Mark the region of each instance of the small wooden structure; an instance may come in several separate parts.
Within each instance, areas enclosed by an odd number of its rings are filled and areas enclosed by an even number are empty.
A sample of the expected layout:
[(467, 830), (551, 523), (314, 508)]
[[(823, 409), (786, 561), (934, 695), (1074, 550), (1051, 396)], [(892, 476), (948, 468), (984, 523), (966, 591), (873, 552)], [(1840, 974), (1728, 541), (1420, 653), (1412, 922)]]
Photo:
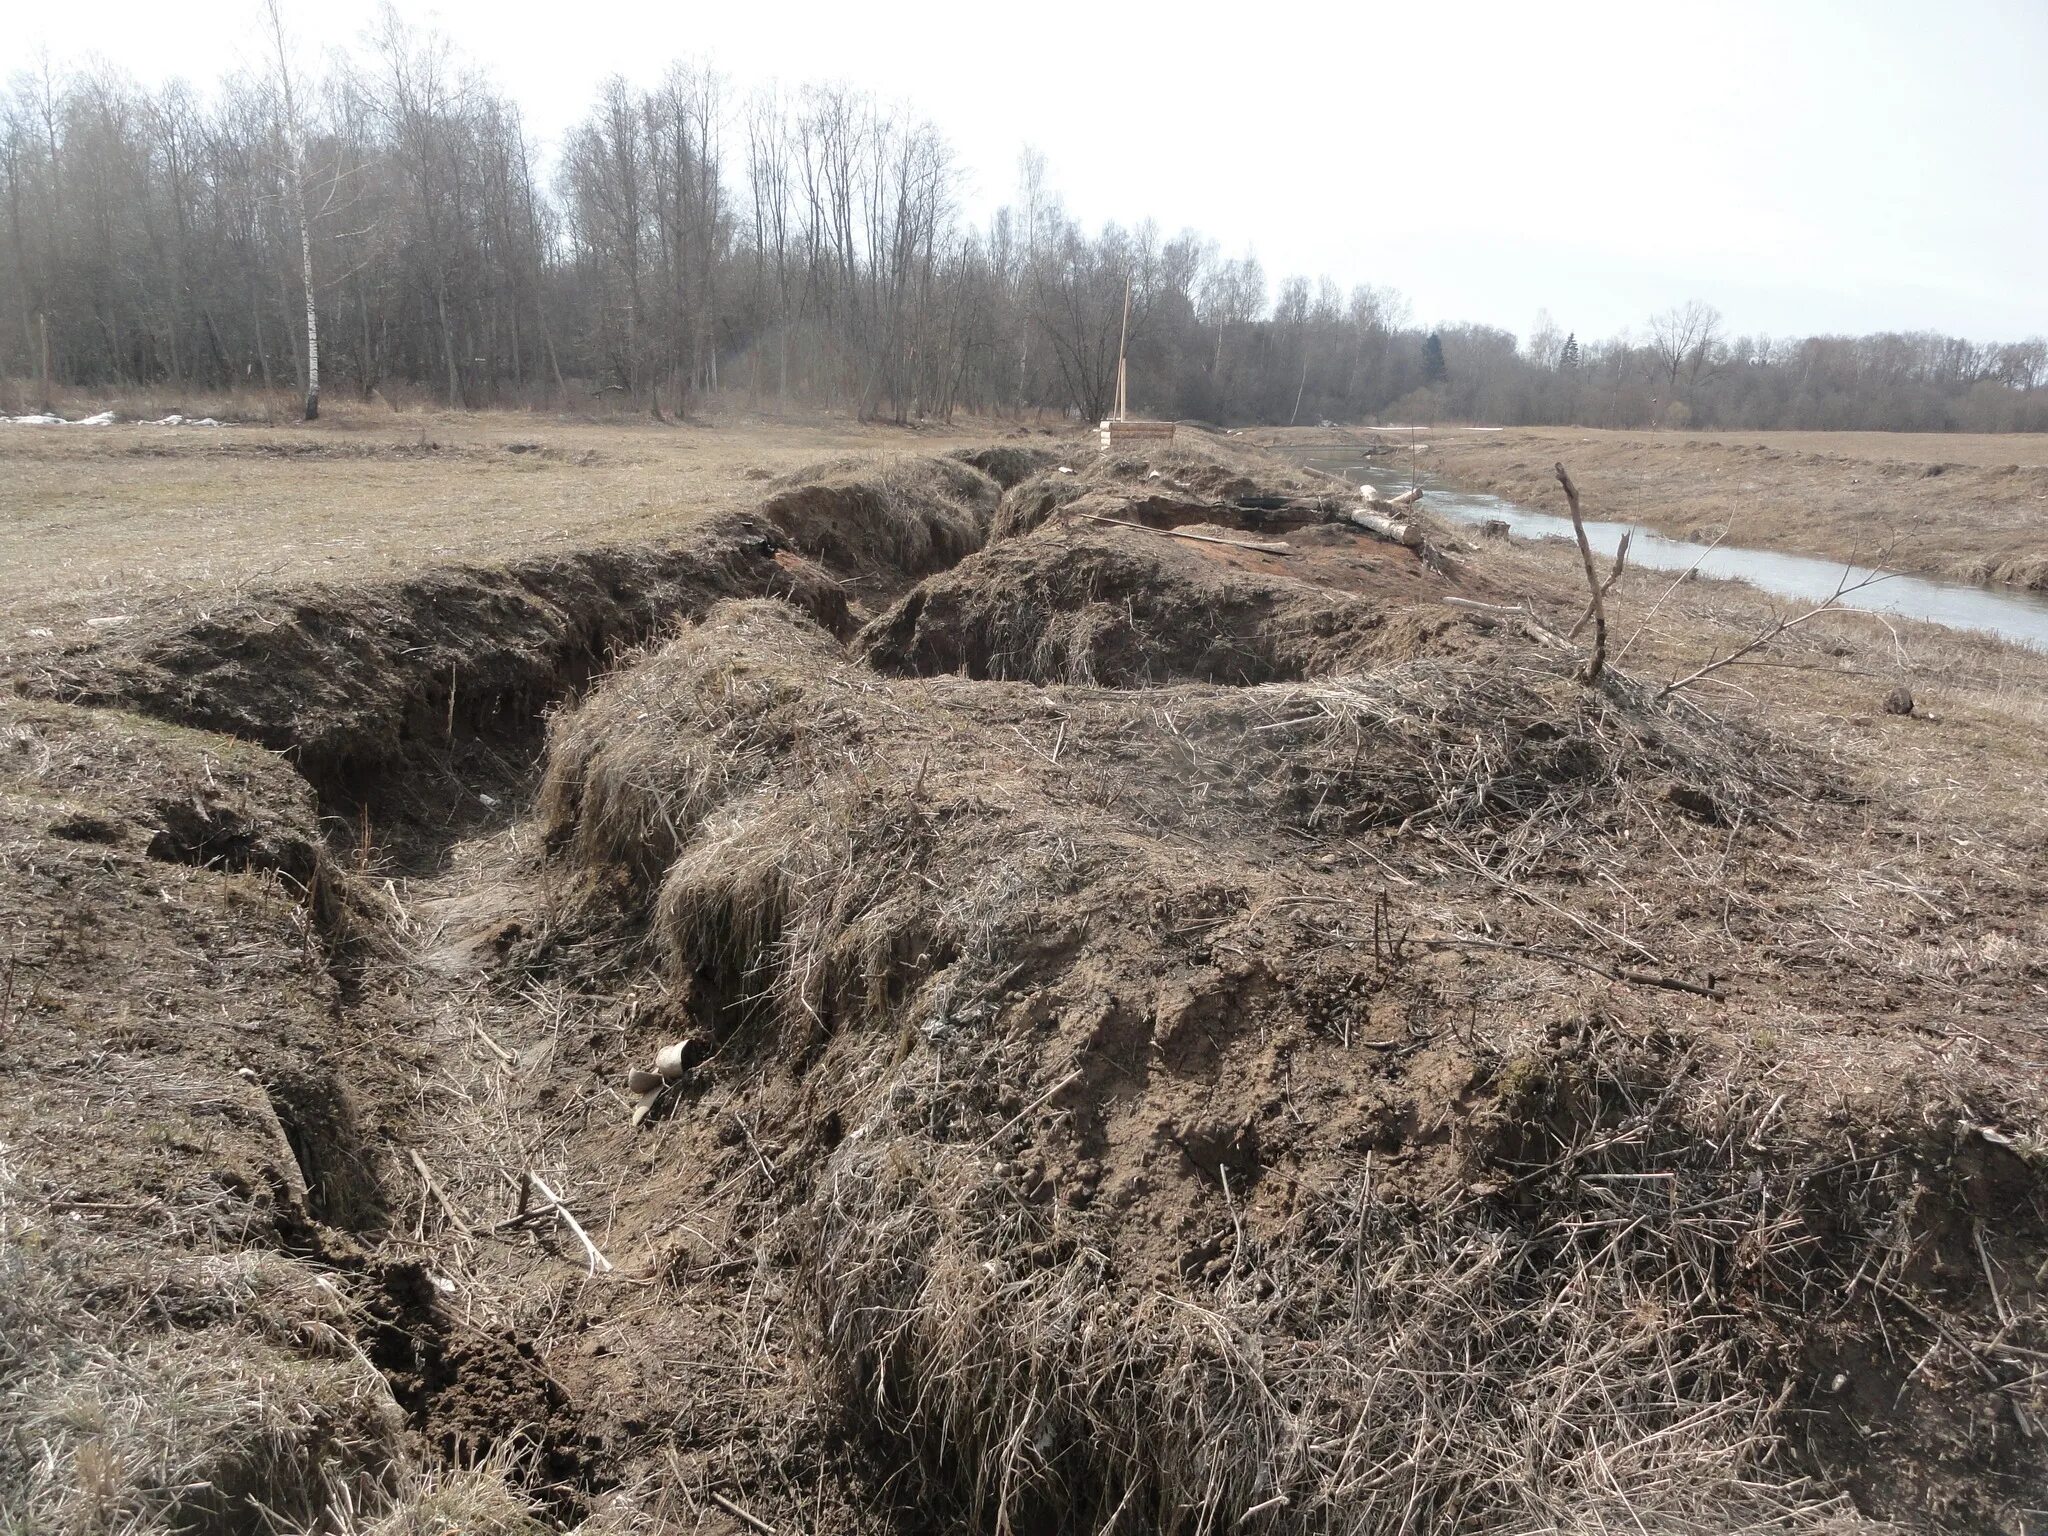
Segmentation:
[(1175, 423), (1113, 418), (1100, 423), (1100, 444), (1104, 451), (1136, 445), (1171, 441), (1175, 435)]
[(1112, 414), (1100, 424), (1100, 447), (1104, 451), (1131, 446), (1171, 441), (1175, 435), (1175, 423), (1133, 420), (1127, 418), (1127, 349), (1131, 286), (1127, 276), (1117, 368), (1115, 404)]

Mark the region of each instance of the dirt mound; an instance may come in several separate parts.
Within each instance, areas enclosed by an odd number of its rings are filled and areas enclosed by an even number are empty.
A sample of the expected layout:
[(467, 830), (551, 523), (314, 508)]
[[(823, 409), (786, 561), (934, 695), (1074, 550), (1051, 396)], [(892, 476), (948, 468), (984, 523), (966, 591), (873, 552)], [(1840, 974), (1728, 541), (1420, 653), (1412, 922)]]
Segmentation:
[(905, 581), (949, 565), (982, 544), (1002, 491), (995, 481), (972, 465), (949, 458), (896, 459), (849, 457), (808, 466), (771, 483), (773, 493), (760, 509), (760, 515), (805, 554), (868, 591), (898, 591)]
[[(1372, 545), (1377, 590), (1372, 596), (1296, 581), (1285, 574), (1285, 559), (1075, 522), (994, 544), (917, 587), (865, 628), (854, 643), (862, 655), (883, 671), (920, 674), (958, 672), (979, 679), (1090, 683), (1135, 688), (1174, 680), (1242, 684), (1298, 680), (1378, 663), (1475, 650), (1481, 637), (1471, 617), (1436, 600), (1451, 586), (1401, 548)], [(1246, 537), (1219, 526), (1217, 537)]]
[(1065, 465), (1036, 473), (1006, 489), (989, 531), (992, 541), (1030, 532), (1059, 511), (1088, 497), (1087, 509), (1162, 526), (1202, 520), (1238, 503), (1333, 500), (1352, 503), (1356, 494), (1341, 481), (1315, 470), (1286, 466), (1236, 447), (1226, 439), (1182, 436), (1144, 456), (1095, 452), (1064, 461)]
[[(1957, 1493), (2016, 1455), (2043, 1471), (2019, 1440), (1971, 1436), (1969, 1415), (2041, 1394), (2012, 1375), (1949, 1391), (1910, 1374), (1944, 1328), (1979, 1337), (1993, 1303), (1945, 1237), (1955, 1289), (1899, 1303), (1854, 1281), (1898, 1257), (1902, 1222), (1995, 1223), (2006, 1255), (2040, 1242), (2039, 1222), (2000, 1211), (2028, 1175), (2021, 1106), (1990, 1078), (1900, 1076), (1900, 1045), (1860, 1034), (1835, 975), (1810, 972), (1738, 1011), (1712, 1001), (1761, 950), (1793, 961), (1835, 922), (1832, 882), (1789, 850), (1855, 810), (1811, 795), (1828, 775), (1779, 746), (1618, 680), (1587, 691), (1560, 661), (1429, 659), (1317, 684), (1127, 691), (876, 677), (782, 605), (724, 606), (559, 722), (544, 802), (558, 959), (601, 954), (612, 986), (650, 965), (665, 1001), (656, 1025), (718, 1042), (701, 1079), (659, 1125), (656, 1160), (620, 1224), (658, 1226), (683, 1187), (744, 1190), (722, 1219), (783, 1260), (778, 1281), (807, 1308), (831, 1429), (917, 1471), (920, 1505), (980, 1527), (1236, 1520), (1254, 1508), (1278, 1529), (1377, 1529), (1392, 1521), (1797, 1529), (1837, 1514), (1799, 1474), (1852, 1478), (1871, 1509), (1905, 1511), (1930, 1480), (1982, 1519), (2007, 1493)], [(1731, 856), (1777, 899), (1710, 932), (1682, 917), (1618, 930), (1555, 916), (1594, 867), (1626, 889)], [(1914, 1456), (1875, 1467), (1852, 1443), (1870, 1414), (1913, 1434)], [(1747, 1042), (1795, 1013), (1803, 1029), (1768, 1062)], [(1852, 1129), (1829, 1115), (1842, 1092), (1870, 1094)]]
[[(671, 545), (257, 597), (227, 613), (141, 616), (27, 685), (84, 692), (142, 712), (0, 698), (0, 1523), (50, 1529), (829, 1530), (1806, 1532), (1887, 1517), (1917, 1530), (2013, 1530), (2048, 1497), (2039, 1014), (2038, 849), (1940, 835), (1847, 769), (1835, 737), (1804, 750), (1614, 671), (1596, 688), (1550, 630), (1438, 601), (1446, 591), (1529, 598), (1530, 561), (1486, 548), (1456, 577), (1340, 526), (1286, 523), (1324, 491), (1247, 470), (1231, 444), (1189, 449), (1189, 488), (1138, 462), (1091, 461), (1067, 515), (985, 548), (997, 481), (967, 464), (836, 462)], [(1281, 519), (1288, 557), (1088, 522), (1091, 507), (1239, 541)], [(689, 1067), (634, 1113), (646, 1068), (679, 1039)], [(393, 859), (387, 823), (405, 806), (429, 857)], [(1560, 627), (1576, 615), (1575, 588), (1533, 597)], [(164, 724), (179, 713), (249, 739)]]
[[(837, 632), (852, 630), (847, 586), (879, 597), (977, 547), (998, 493), (986, 476), (947, 458), (887, 463), (842, 460), (787, 479), (757, 513), (720, 518), (674, 544), (596, 548), (499, 567), (442, 569), (404, 580), (354, 585), (322, 584), (258, 593), (198, 612), (156, 612), (98, 642), (69, 648), (21, 685), (41, 695), (141, 711), (161, 720), (236, 736), (287, 753), (337, 817), (354, 824), (365, 806), (402, 824), (473, 825), (512, 792), (538, 741), (543, 709), (664, 628), (731, 596), (772, 595), (790, 601)], [(445, 765), (444, 788), (423, 796), (394, 783), (424, 753)]]
[(378, 1375), (349, 1343), (349, 1307), (308, 1259), (322, 1222), (365, 1227), (382, 1221), (382, 1192), (337, 1060), (337, 1017), (345, 983), (312, 932), (336, 913), (335, 874), (322, 856), (311, 793), (283, 761), (254, 747), (121, 714), (0, 698), (0, 1106), (0, 1416), (0, 1522), (23, 1529), (238, 1530), (256, 1499), (289, 1521), (319, 1521), (338, 1495), (372, 1496), (400, 1451), (403, 1423)]
[(955, 450), (951, 456), (985, 473), (1006, 491), (1034, 475), (1054, 468), (1069, 457), (1082, 451), (1077, 445), (1061, 449), (1023, 446), (1015, 444), (994, 444), (987, 446)]

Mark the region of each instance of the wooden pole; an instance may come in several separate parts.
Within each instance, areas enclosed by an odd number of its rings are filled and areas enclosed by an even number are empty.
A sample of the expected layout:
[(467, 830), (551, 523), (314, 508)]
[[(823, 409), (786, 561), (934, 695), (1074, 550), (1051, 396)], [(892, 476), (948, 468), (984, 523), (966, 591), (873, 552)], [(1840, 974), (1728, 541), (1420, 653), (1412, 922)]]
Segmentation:
[(1119, 347), (1115, 417), (1119, 421), (1125, 420), (1127, 412), (1127, 352), (1128, 326), (1132, 285), (1131, 276), (1127, 270), (1126, 291), (1124, 298)]

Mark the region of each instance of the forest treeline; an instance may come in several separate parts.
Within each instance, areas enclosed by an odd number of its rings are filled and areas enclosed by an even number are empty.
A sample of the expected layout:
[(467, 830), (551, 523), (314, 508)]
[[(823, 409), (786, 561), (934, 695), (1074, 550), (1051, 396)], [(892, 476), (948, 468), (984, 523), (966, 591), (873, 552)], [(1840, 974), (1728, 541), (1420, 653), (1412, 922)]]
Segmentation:
[(1015, 200), (980, 224), (961, 210), (962, 171), (939, 127), (843, 85), (739, 93), (708, 67), (678, 63), (651, 89), (609, 81), (545, 166), (512, 102), (435, 38), (386, 13), (368, 45), (297, 74), (279, 36), (274, 70), (148, 91), (104, 68), (16, 75), (0, 108), (0, 375), (47, 385), (308, 388), (308, 282), (327, 392), (423, 391), (452, 405), (613, 403), (661, 415), (685, 412), (710, 394), (762, 406), (830, 406), (888, 419), (1051, 408), (1094, 420), (1109, 408), (1128, 286), (1133, 411), (1241, 424), (1385, 419), (1811, 429), (2048, 430), (2048, 341), (1981, 344), (1923, 333), (1787, 339), (1729, 335), (1710, 307), (1680, 304), (1623, 337), (1584, 340), (1543, 320), (1526, 339), (1486, 326), (1415, 327), (1391, 291), (1291, 276), (1274, 286), (1253, 256), (1227, 257), (1198, 232), (1165, 235), (1151, 223), (1085, 228), (1065, 211), (1038, 158), (1026, 153)]

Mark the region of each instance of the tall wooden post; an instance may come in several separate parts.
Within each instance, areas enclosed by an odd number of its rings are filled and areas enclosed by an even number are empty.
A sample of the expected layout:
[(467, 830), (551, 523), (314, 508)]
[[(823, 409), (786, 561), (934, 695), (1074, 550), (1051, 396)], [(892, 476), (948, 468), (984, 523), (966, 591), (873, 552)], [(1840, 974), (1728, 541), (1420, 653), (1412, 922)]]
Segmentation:
[(1131, 277), (1127, 270), (1126, 291), (1124, 298), (1117, 370), (1116, 391), (1114, 419), (1122, 421), (1127, 418), (1127, 363), (1126, 359), (1129, 315), (1131, 296)]

